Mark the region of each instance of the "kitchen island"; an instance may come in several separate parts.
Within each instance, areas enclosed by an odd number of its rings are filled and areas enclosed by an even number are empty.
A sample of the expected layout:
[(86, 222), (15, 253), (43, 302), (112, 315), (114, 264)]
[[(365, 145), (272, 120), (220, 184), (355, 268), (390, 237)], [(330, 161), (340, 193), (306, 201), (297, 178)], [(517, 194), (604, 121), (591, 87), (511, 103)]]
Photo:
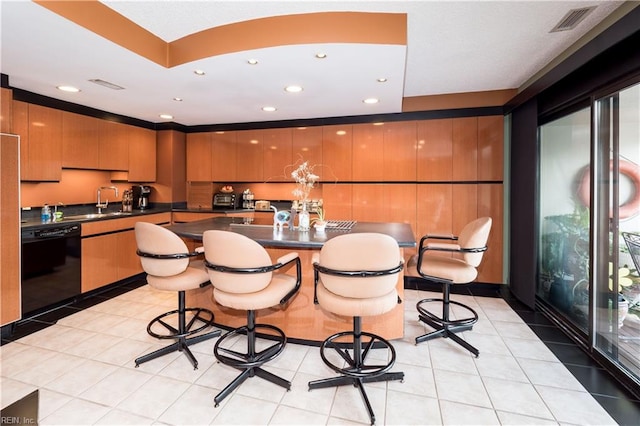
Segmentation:
[[(404, 248), (415, 247), (416, 243), (410, 225), (402, 223), (382, 223), (345, 221), (329, 222), (326, 232), (318, 232), (314, 229), (307, 231), (300, 231), (296, 228), (290, 229), (285, 226), (283, 230), (274, 229), (272, 219), (256, 219), (249, 217), (217, 217), (209, 219), (172, 225), (169, 229), (182, 237), (193, 247), (199, 245), (206, 230), (221, 230), (239, 233), (256, 241), (266, 248), (273, 261), (288, 252), (297, 251), (302, 263), (302, 285), (300, 291), (285, 309), (274, 308), (262, 310), (257, 313), (257, 322), (271, 324), (282, 329), (290, 340), (300, 343), (318, 344), (333, 333), (352, 329), (352, 319), (323, 311), (320, 306), (313, 303), (314, 290), (312, 256), (319, 251), (327, 240), (346, 233), (378, 232), (392, 236), (398, 243), (401, 256)], [(234, 328), (246, 324), (246, 313), (218, 305), (213, 299), (212, 287), (187, 292), (187, 305), (210, 308), (215, 314), (215, 323), (224, 328)], [(391, 311), (378, 317), (363, 318), (363, 329), (377, 334), (389, 339), (395, 339), (403, 337), (404, 307), (400, 304)], [(397, 285), (399, 296), (403, 298), (403, 275), (401, 272)], [(288, 273), (296, 274), (294, 270)]]

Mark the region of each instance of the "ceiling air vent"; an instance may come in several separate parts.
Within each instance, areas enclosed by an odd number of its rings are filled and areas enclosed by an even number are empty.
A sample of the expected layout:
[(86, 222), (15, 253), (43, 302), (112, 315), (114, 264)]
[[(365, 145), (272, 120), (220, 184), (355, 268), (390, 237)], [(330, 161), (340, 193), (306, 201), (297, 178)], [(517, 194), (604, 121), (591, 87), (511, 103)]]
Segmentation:
[(572, 30), (590, 14), (597, 6), (592, 6), (578, 9), (573, 9), (568, 12), (550, 32), (556, 32)]
[(115, 90), (124, 90), (124, 87), (114, 84), (104, 80), (98, 79), (90, 79), (89, 81), (96, 84)]

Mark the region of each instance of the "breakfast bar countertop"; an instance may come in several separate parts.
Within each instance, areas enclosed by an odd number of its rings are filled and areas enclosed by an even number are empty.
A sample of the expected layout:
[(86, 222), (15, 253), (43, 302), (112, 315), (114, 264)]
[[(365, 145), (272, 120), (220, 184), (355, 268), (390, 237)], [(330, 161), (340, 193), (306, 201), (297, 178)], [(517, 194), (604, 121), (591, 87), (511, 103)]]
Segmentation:
[(179, 236), (196, 240), (202, 240), (203, 233), (208, 230), (221, 230), (235, 232), (246, 236), (266, 247), (295, 248), (305, 248), (320, 249), (328, 239), (347, 233), (356, 233), (375, 232), (389, 235), (397, 241), (399, 246), (404, 248), (415, 247), (416, 242), (410, 225), (405, 223), (390, 223), (347, 221), (329, 221), (325, 232), (319, 232), (312, 227), (309, 231), (300, 231), (296, 228), (290, 229), (286, 226), (281, 230), (274, 228), (272, 219), (259, 219), (240, 217), (215, 217), (191, 222), (174, 224), (168, 228)]

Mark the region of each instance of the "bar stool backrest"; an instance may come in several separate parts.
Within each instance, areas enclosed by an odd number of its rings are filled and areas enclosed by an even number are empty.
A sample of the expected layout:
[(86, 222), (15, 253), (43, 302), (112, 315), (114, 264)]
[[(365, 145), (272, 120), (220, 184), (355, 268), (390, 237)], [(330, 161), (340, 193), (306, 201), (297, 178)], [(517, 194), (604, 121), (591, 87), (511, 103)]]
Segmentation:
[[(187, 254), (188, 250), (186, 245), (182, 239), (176, 234), (161, 226), (150, 223), (142, 222), (137, 222), (135, 226), (135, 236), (138, 250), (144, 253), (158, 255)], [(150, 257), (139, 257), (144, 271), (149, 275), (161, 277), (168, 277), (180, 274), (186, 270), (189, 265), (189, 258), (185, 256), (184, 258), (158, 259)]]
[[(469, 248), (478, 248), (485, 247), (488, 239), (492, 224), (492, 219), (489, 217), (481, 217), (469, 223), (463, 228), (458, 237), (458, 244), (462, 249)], [(474, 267), (478, 267), (483, 259), (484, 252), (477, 253), (465, 253), (462, 255), (465, 262)]]

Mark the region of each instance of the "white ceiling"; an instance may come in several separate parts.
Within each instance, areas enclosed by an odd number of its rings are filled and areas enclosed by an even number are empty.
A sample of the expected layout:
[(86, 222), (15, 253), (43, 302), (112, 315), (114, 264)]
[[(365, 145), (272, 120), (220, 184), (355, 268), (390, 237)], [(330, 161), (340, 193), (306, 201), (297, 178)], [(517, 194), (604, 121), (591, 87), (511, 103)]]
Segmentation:
[[(351, 44), (290, 45), (211, 57), (171, 68), (165, 68), (89, 31), (33, 2), (1, 0), (0, 4), (1, 24), (1, 72), (9, 76), (10, 86), (43, 95), (151, 122), (173, 121), (185, 125), (237, 123), (391, 113), (401, 112), (403, 97), (521, 88), (533, 76), (621, 5), (620, 1), (271, 1), (102, 1), (108, 6), (168, 42), (208, 28), (262, 17), (326, 11), (358, 11), (407, 13), (407, 46)], [(598, 5), (573, 31), (549, 33), (570, 9)], [(123, 86), (125, 90), (116, 91), (87, 82), (94, 77)], [(284, 93), (283, 87), (293, 83), (304, 86), (304, 92), (297, 94)], [(82, 92), (74, 94), (60, 92), (55, 87), (63, 84), (79, 87)], [(366, 105), (361, 101), (369, 96), (381, 99), (377, 105)], [(313, 57), (317, 51), (327, 52), (327, 59), (319, 60)], [(275, 106), (278, 111), (267, 113), (260, 109), (266, 105)], [(259, 58), (259, 66), (249, 66), (246, 62), (250, 58)], [(208, 73), (200, 78), (192, 72), (196, 67)], [(173, 114), (174, 120), (159, 119), (161, 113)], [(380, 75), (389, 78), (385, 84), (374, 81)], [(174, 96), (183, 98), (182, 102), (173, 101)]]

